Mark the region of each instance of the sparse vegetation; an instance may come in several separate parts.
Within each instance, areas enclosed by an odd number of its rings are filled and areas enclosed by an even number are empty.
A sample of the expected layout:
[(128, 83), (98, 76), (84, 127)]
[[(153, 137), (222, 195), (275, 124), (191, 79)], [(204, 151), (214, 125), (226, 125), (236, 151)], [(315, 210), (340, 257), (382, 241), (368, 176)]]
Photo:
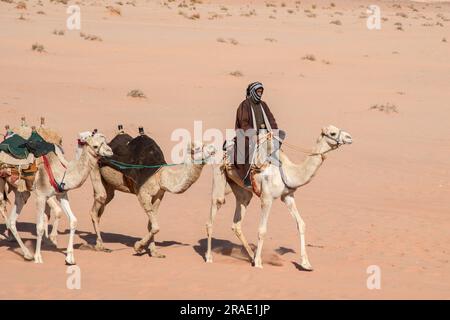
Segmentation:
[(140, 90), (138, 89), (134, 89), (129, 92), (128, 92), (127, 96), (129, 97), (136, 98), (146, 98), (145, 94)]
[(62, 4), (66, 5), (68, 4), (68, 0), (50, 0), (50, 1), (58, 4)]
[(34, 43), (32, 46), (32, 50), (35, 51), (36, 51), (40, 53), (45, 52), (45, 49), (43, 45), (38, 43)]
[(385, 104), (376, 104), (370, 107), (369, 110), (375, 110), (389, 114), (392, 113), (398, 113), (398, 109), (396, 105), (395, 104), (387, 103)]
[(334, 20), (329, 23), (332, 24), (333, 24), (341, 26), (342, 24), (343, 23), (339, 20)]
[(82, 32), (80, 32), (80, 37), (84, 38), (85, 40), (96, 41), (102, 42), (103, 41), (101, 37), (95, 35), (87, 34), (86, 34)]
[(16, 8), (17, 9), (22, 10), (26, 10), (27, 8), (27, 6), (25, 2), (21, 1), (17, 3)]
[(311, 54), (308, 54), (302, 57), (303, 60), (316, 61), (316, 60), (315, 56)]
[(271, 43), (276, 42), (277, 42), (277, 40), (273, 38), (265, 38), (264, 40), (268, 42), (273, 42)]
[(56, 28), (53, 32), (54, 35), (60, 35), (61, 36), (65, 34), (64, 30), (56, 30)]
[(237, 70), (229, 73), (231, 76), (238, 77), (242, 77), (243, 75), (243, 73), (241, 71)]
[(121, 16), (121, 9), (116, 7), (110, 6), (106, 6), (106, 9), (108, 9), (108, 11), (111, 15), (120, 16)]

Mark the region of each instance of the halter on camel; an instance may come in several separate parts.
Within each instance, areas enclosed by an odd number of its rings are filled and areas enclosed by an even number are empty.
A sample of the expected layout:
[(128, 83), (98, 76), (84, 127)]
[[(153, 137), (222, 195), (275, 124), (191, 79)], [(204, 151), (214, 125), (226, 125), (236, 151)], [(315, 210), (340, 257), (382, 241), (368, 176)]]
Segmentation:
[[(261, 191), (255, 180), (255, 175), (259, 173), (272, 164), (271, 155), (268, 155), (261, 165), (253, 163), (255, 156), (264, 143), (265, 142), (270, 143), (272, 139), (275, 139), (284, 145), (296, 151), (304, 153), (310, 156), (316, 156), (320, 155), (323, 162), (325, 159), (325, 154), (338, 148), (344, 143), (341, 140), (342, 130), (340, 129), (337, 134), (333, 135), (322, 132), (320, 136), (326, 137), (335, 142), (336, 144), (330, 146), (330, 149), (324, 152), (318, 153), (287, 143), (278, 137), (271, 134), (270, 132), (261, 137), (259, 142), (253, 153), (251, 160), (252, 163), (248, 172), (247, 175), (250, 175), (251, 187), (251, 191), (259, 197), (261, 195)], [(224, 148), (225, 150), (223, 161), (224, 169), (228, 177), (232, 179), (236, 184), (245, 189), (249, 190), (250, 188), (246, 187), (240, 177), (238, 178), (232, 171), (232, 164), (228, 162), (227, 151), (228, 148)], [(283, 164), (280, 158), (277, 156), (276, 158), (280, 172), (281, 178), (285, 186), (290, 189), (294, 189), (293, 187), (289, 186), (286, 175), (283, 169)], [(279, 149), (271, 153), (272, 154), (281, 150), (281, 146)], [(273, 146), (270, 150), (274, 150)]]

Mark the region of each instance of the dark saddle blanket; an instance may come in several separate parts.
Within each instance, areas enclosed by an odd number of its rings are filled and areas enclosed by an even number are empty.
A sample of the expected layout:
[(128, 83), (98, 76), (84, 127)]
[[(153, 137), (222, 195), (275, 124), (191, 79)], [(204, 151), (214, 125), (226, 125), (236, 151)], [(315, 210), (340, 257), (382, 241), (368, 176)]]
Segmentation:
[(151, 138), (146, 135), (140, 135), (134, 138), (127, 134), (123, 133), (119, 134), (110, 141), (109, 145), (112, 149), (114, 155), (110, 158), (102, 158), (100, 162), (100, 166), (108, 166), (122, 173), (124, 177), (124, 182), (132, 192), (136, 193), (139, 189), (159, 168), (143, 168), (123, 169), (112, 163), (108, 160), (110, 159), (124, 163), (129, 164), (137, 165), (154, 166), (166, 164), (163, 152), (156, 142)]
[(15, 158), (20, 159), (26, 159), (31, 152), (35, 157), (39, 157), (55, 151), (55, 146), (52, 144), (45, 141), (37, 132), (34, 131), (28, 139), (25, 139), (20, 136), (16, 134), (4, 140), (0, 145), (0, 150), (7, 153)]

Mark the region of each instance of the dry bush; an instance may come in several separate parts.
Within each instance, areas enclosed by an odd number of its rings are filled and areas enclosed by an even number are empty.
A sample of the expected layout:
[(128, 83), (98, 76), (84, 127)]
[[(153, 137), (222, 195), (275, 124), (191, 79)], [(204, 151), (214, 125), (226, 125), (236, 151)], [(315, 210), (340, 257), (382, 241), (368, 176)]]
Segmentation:
[(95, 35), (87, 34), (86, 34), (82, 32), (80, 32), (80, 37), (84, 38), (86, 40), (93, 41), (97, 41), (101, 42), (103, 41), (101, 37)]
[(273, 42), (271, 43), (276, 42), (277, 42), (277, 40), (273, 38), (265, 38), (264, 40), (268, 42)]
[(21, 1), (17, 3), (16, 8), (17, 9), (22, 10), (26, 10), (27, 8), (27, 6), (25, 2)]
[(447, 40), (444, 36), (444, 38), (442, 38), (442, 42), (447, 42)]
[(121, 9), (116, 7), (110, 6), (106, 6), (106, 9), (108, 9), (109, 14), (117, 16), (121, 16)]
[(332, 63), (330, 61), (326, 60), (322, 60), (322, 64), (323, 63), (327, 65), (330, 65)]
[(396, 105), (395, 104), (387, 103), (385, 104), (376, 104), (370, 107), (369, 110), (375, 110), (389, 114), (392, 113), (398, 113), (398, 109)]
[(200, 19), (200, 15), (199, 13), (195, 13), (191, 15), (190, 14), (189, 19), (193, 20), (197, 20)]
[(396, 16), (398, 16), (404, 18), (408, 18), (408, 15), (407, 14), (402, 12), (398, 12), (397, 14), (396, 12)]
[(45, 49), (43, 45), (38, 43), (34, 43), (32, 46), (32, 50), (35, 51), (36, 51), (40, 53), (45, 52)]
[(41, 15), (45, 15), (45, 12), (43, 11), (37, 11), (37, 14)]
[(229, 75), (236, 77), (242, 77), (243, 75), (243, 73), (241, 71), (237, 70), (236, 71), (230, 72)]
[(129, 91), (127, 95), (128, 96), (134, 98), (146, 98), (145, 94), (140, 90), (138, 89), (134, 89), (130, 91)]
[(68, 0), (50, 0), (50, 1), (58, 4), (62, 4), (66, 5), (68, 4)]
[(13, 0), (0, 0), (2, 2), (9, 3), (9, 4), (13, 3)]
[(56, 28), (53, 32), (54, 35), (60, 35), (61, 36), (65, 34), (64, 30), (56, 30)]
[(234, 45), (238, 45), (239, 43), (236, 39), (232, 38), (230, 38), (228, 39), (230, 44)]
[(303, 55), (302, 60), (316, 61), (316, 60), (315, 56), (311, 54), (308, 54), (304, 56)]
[(333, 24), (341, 26), (342, 24), (343, 23), (339, 20), (334, 20), (329, 23), (332, 24)]

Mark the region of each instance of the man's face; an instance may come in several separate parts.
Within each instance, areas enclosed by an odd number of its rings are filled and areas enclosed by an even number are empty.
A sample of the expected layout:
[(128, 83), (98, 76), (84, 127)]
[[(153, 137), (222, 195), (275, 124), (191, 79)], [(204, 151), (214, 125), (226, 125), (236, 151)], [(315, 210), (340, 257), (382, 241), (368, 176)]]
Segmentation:
[(256, 90), (256, 93), (260, 96), (262, 96), (263, 92), (263, 88), (260, 88)]

